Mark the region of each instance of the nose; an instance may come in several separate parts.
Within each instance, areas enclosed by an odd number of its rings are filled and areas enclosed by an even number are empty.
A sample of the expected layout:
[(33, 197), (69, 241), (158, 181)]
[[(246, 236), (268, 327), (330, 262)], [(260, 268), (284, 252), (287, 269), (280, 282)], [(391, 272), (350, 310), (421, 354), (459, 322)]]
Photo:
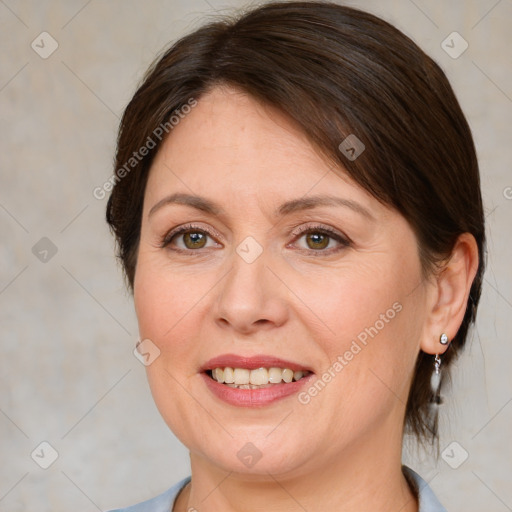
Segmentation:
[(219, 284), (218, 293), (215, 308), (215, 319), (222, 329), (231, 329), (243, 334), (249, 334), (264, 329), (271, 329), (283, 325), (288, 318), (289, 310), (286, 295), (287, 289), (275, 270), (268, 252), (264, 250), (262, 254), (254, 261), (250, 262), (245, 261), (237, 252), (233, 252), (231, 269)]

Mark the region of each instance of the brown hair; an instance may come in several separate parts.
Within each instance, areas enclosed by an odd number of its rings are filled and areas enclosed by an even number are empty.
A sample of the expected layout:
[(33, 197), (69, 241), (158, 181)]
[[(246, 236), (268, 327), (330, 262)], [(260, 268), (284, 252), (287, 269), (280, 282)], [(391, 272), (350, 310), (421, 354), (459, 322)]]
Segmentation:
[[(115, 185), (107, 204), (107, 220), (117, 240), (117, 249), (129, 286), (133, 289), (145, 188), (151, 163), (161, 144), (154, 131), (165, 123), (170, 133), (169, 118), (192, 99), (197, 100), (215, 85), (231, 85), (280, 110), (298, 123), (315, 147), (337, 167), (341, 165), (358, 184), (383, 203), (398, 210), (407, 220), (416, 234), (424, 276), (428, 277), (451, 252), (458, 235), (468, 232), (475, 236), (479, 251), (479, 268), (472, 285), (464, 319), (443, 360), (443, 366), (447, 367), (465, 343), (469, 326), (474, 321), (480, 296), (484, 268), (485, 230), (477, 159), (470, 129), (445, 74), (412, 40), (388, 23), (366, 12), (328, 2), (271, 2), (237, 17), (211, 22), (179, 40), (152, 65), (125, 111), (120, 126), (116, 159)], [(430, 417), (432, 357), (420, 351), (406, 409), (406, 425), (421, 439), (436, 439), (437, 427)], [(351, 133), (365, 144), (365, 151), (355, 160), (348, 159), (338, 146)], [(133, 168), (127, 170), (126, 164), (137, 150), (146, 145), (150, 137), (155, 146), (145, 157), (131, 163)]]

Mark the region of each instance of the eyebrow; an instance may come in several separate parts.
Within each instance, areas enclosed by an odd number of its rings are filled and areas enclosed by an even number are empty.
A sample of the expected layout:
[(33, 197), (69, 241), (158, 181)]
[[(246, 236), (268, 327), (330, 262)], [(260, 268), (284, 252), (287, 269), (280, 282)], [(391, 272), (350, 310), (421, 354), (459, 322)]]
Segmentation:
[[(358, 213), (371, 220), (376, 220), (370, 211), (359, 203), (352, 200), (328, 195), (319, 195), (317, 196), (303, 197), (285, 202), (276, 209), (275, 216), (284, 216), (299, 211), (307, 210), (315, 208), (319, 206), (340, 206), (349, 208)], [(218, 216), (225, 215), (225, 211), (213, 202), (203, 197), (199, 196), (182, 193), (175, 193), (160, 200), (151, 208), (148, 214), (148, 218), (153, 215), (156, 211), (169, 204), (179, 204), (189, 206), (207, 213)]]

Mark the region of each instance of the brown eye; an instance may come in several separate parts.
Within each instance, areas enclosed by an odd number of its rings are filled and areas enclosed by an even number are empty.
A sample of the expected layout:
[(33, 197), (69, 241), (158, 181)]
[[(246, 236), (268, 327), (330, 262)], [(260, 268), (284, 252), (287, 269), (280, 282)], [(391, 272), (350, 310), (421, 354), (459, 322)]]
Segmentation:
[(313, 232), (306, 235), (306, 241), (309, 248), (315, 250), (325, 249), (328, 245), (331, 237), (325, 234), (317, 232)]
[(296, 243), (301, 250), (308, 252), (312, 255), (319, 256), (336, 253), (345, 249), (351, 246), (351, 242), (349, 238), (330, 228), (322, 226), (303, 226), (293, 233), (296, 237)]
[(183, 242), (186, 248), (191, 249), (199, 249), (204, 247), (206, 243), (207, 235), (204, 233), (195, 231), (191, 231), (183, 234)]
[(161, 248), (168, 248), (180, 252), (187, 252), (190, 254), (196, 252), (200, 253), (202, 248), (207, 249), (216, 246), (214, 235), (205, 229), (190, 225), (185, 225), (178, 229), (173, 231), (164, 237), (161, 243)]

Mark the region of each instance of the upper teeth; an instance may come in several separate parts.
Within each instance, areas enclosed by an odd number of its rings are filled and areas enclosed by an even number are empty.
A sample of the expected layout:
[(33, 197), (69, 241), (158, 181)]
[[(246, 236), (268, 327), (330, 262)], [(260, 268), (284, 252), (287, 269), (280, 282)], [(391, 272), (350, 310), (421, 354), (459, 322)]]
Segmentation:
[(283, 381), (288, 384), (293, 380), (297, 381), (310, 372), (304, 371), (293, 371), (287, 368), (283, 369), (274, 367), (270, 368), (261, 368), (249, 370), (250, 369), (225, 367), (226, 368), (216, 368), (212, 370), (212, 378), (221, 383), (239, 385), (254, 385), (258, 386), (270, 384), (277, 384)]

